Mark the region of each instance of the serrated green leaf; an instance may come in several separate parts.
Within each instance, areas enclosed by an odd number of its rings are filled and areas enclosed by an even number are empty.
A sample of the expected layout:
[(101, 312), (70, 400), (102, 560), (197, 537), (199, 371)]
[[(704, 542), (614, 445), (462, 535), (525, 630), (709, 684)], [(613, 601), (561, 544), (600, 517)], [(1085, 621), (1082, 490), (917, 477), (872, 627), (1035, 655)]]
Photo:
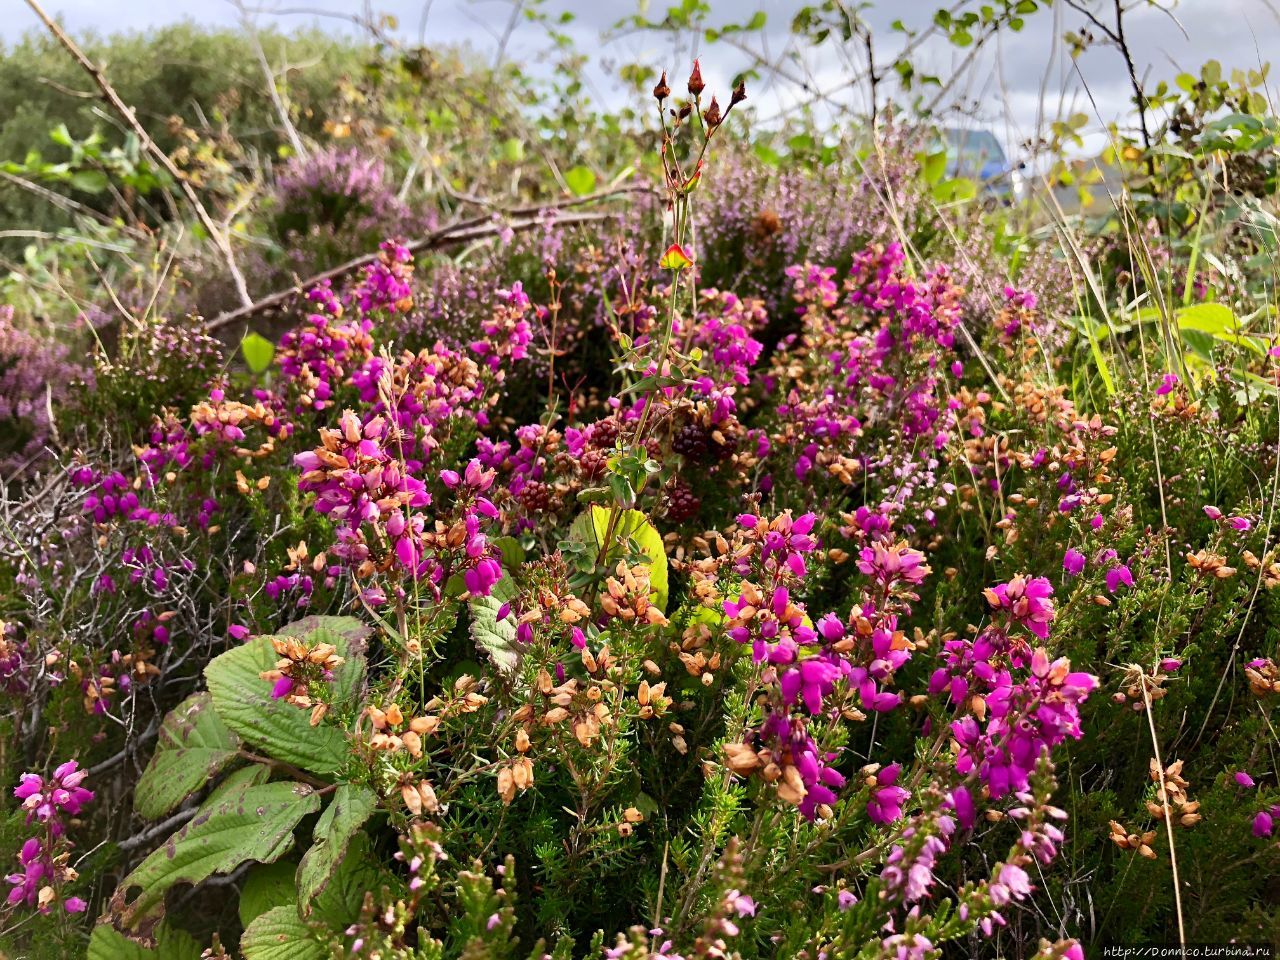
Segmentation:
[(156, 819), (172, 811), (188, 796), (204, 785), (236, 758), (241, 739), (226, 727), (214, 709), (208, 692), (191, 696), (168, 714), (160, 730), (158, 746), (136, 787), (134, 797), (135, 810), (144, 818)]
[(149, 948), (129, 939), (107, 924), (100, 924), (93, 929), (87, 949), (86, 960), (199, 960), (203, 950), (187, 932), (162, 922), (154, 932), (156, 944), (154, 948)]
[(278, 906), (296, 904), (298, 896), (295, 880), (298, 865), (291, 860), (284, 860), (269, 864), (264, 864), (250, 870), (241, 891), (238, 908), (241, 925), (247, 927), (259, 916)]
[(295, 905), (285, 905), (273, 908), (255, 919), (244, 932), (240, 941), (240, 951), (246, 960), (323, 960), (327, 952), (308, 927), (299, 917)]
[(232, 796), (237, 795), (250, 787), (266, 783), (270, 779), (271, 769), (265, 765), (256, 763), (230, 772), (210, 793), (200, 806), (201, 811), (210, 809)]
[(497, 615), (502, 605), (511, 601), (516, 596), (516, 587), (511, 575), (504, 572), (504, 576), (495, 584), (489, 597), (473, 597), (469, 602), (471, 617), (470, 634), (478, 649), (483, 650), (502, 673), (509, 673), (514, 669), (519, 659), (519, 646), (516, 636), (516, 620), (512, 615), (499, 622)]
[(242, 340), (240, 346), (248, 368), (255, 374), (260, 374), (268, 369), (274, 356), (276, 346), (269, 340), (255, 332), (250, 332)]
[(313, 910), (313, 917), (335, 929), (343, 929), (358, 917), (367, 891), (379, 891), (384, 885), (399, 889), (398, 880), (383, 869), (371, 853), (371, 842), (367, 834), (359, 833), (352, 839), (345, 856), (335, 871), (329, 883), (317, 895)]
[[(250, 743), (278, 759), (318, 774), (336, 773), (347, 757), (347, 743), (342, 731), (326, 726), (311, 727), (307, 712), (285, 702), (270, 699), (270, 684), (260, 679), (261, 673), (274, 667), (277, 657), (268, 637), (256, 637), (214, 659), (205, 668), (206, 681), (216, 709), (226, 726)], [(335, 671), (334, 696), (338, 702), (348, 702), (357, 692), (363, 676), (363, 640), (369, 629), (353, 618), (309, 617), (283, 628), (280, 635), (299, 637), (310, 642), (332, 642), (346, 661)]]
[(343, 861), (353, 838), (377, 808), (378, 798), (372, 789), (364, 785), (344, 784), (336, 790), (333, 798), (318, 821), (313, 832), (314, 844), (304, 855), (297, 870), (296, 886), (298, 901), (304, 915), (309, 914), (315, 905), (316, 899), (329, 885), (337, 868)]
[[(111, 912), (125, 927), (144, 929), (163, 915), (165, 894), (178, 883), (197, 884), (217, 873), (227, 874), (246, 861), (273, 862), (293, 847), (293, 830), (303, 817), (317, 810), (321, 801), (313, 788), (305, 784), (285, 781), (250, 787), (199, 814), (150, 855), (121, 882), (110, 903)], [(142, 888), (133, 900), (126, 899), (133, 888)]]

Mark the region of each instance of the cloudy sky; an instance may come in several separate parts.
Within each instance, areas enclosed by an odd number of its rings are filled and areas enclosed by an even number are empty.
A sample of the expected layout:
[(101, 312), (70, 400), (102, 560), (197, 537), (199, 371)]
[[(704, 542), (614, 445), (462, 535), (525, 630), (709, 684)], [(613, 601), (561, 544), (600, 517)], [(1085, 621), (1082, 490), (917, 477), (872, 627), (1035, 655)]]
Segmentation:
[[(1113, 49), (1094, 48), (1074, 63), (1066, 54), (1062, 33), (1079, 28), (1081, 16), (1061, 3), (1030, 17), (1021, 33), (1005, 33), (975, 56), (938, 39), (925, 42), (914, 53), (918, 69), (945, 77), (961, 72), (953, 95), (975, 118), (965, 123), (989, 128), (1011, 147), (1034, 135), (1039, 123), (1076, 112), (1090, 116), (1093, 147), (1103, 143), (1099, 127), (1124, 112), (1130, 89), (1122, 60)], [(1225, 67), (1256, 68), (1269, 57), (1280, 58), (1280, 0), (1157, 0), (1125, 0), (1135, 8), (1125, 22), (1139, 75), (1150, 80), (1169, 79), (1214, 57)], [(839, 114), (835, 104), (863, 105), (866, 85), (850, 82), (862, 53), (826, 47), (799, 55), (788, 28), (803, 0), (710, 0), (712, 25), (748, 21), (757, 10), (766, 14), (766, 29), (741, 40), (755, 53), (782, 66), (751, 86), (751, 102), (762, 120), (778, 117), (815, 98), (799, 84), (823, 93), (817, 108)], [(753, 64), (753, 54), (723, 42), (709, 45), (694, 36), (674, 37), (617, 29), (618, 22), (637, 12), (637, 0), (542, 0), (550, 13), (571, 12), (575, 18), (565, 29), (594, 60), (586, 76), (595, 100), (608, 104), (627, 96), (614, 78), (619, 63), (642, 63), (660, 66), (684, 60), (694, 50), (704, 57), (704, 73), (713, 89), (726, 89), (733, 74)], [(513, 11), (513, 0), (367, 0), (372, 11), (394, 15), (406, 40), (469, 45), (479, 56), (494, 58)], [(241, 16), (230, 0), (42, 0), (71, 32), (138, 30), (182, 19), (234, 27)], [(333, 32), (352, 28), (344, 16), (363, 14), (366, 0), (244, 0), (261, 10), (256, 21), (288, 27), (318, 25)], [(864, 11), (876, 38), (877, 59), (888, 60), (905, 42), (889, 26), (899, 18), (909, 27), (925, 28), (943, 0), (873, 0)], [(548, 70), (546, 34), (537, 27), (523, 22), (511, 34), (504, 54), (536, 71)], [(12, 42), (39, 23), (20, 0), (2, 0), (11, 13), (0, 22), (0, 38)], [(660, 17), (667, 3), (649, 0), (648, 16)], [(1100, 11), (1111, 10), (1111, 0), (1092, 0)]]

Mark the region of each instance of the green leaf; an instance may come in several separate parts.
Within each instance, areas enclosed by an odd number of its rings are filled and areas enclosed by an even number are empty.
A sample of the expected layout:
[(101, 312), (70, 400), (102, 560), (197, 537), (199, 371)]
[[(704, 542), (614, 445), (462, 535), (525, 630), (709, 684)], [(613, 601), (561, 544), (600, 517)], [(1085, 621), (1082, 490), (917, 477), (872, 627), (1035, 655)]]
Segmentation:
[(526, 554), (524, 549), (515, 538), (508, 536), (494, 538), (489, 542), (500, 551), (502, 570), (510, 572), (514, 572), (524, 563)]
[(199, 945), (187, 932), (162, 922), (155, 930), (155, 948), (148, 948), (137, 942), (126, 937), (106, 923), (94, 927), (87, 949), (86, 960), (199, 960), (203, 951)]
[[(308, 713), (281, 700), (271, 700), (269, 683), (259, 678), (261, 673), (272, 668), (278, 659), (268, 637), (262, 635), (220, 655), (205, 667), (205, 677), (217, 712), (227, 726), (246, 741), (268, 752), (273, 757), (318, 774), (334, 774), (342, 765), (348, 753), (346, 737), (340, 730), (325, 726), (311, 727)], [(310, 617), (282, 629), (281, 635), (299, 637), (309, 642), (332, 642), (346, 661), (335, 671), (334, 696), (340, 703), (349, 701), (363, 678), (363, 638), (369, 630), (353, 618)]]
[[(227, 874), (246, 861), (273, 862), (293, 847), (293, 830), (303, 817), (318, 810), (321, 800), (310, 785), (285, 781), (250, 787), (196, 816), (143, 861), (120, 884), (110, 902), (111, 913), (127, 927), (143, 929), (163, 916), (165, 894), (177, 883), (197, 884), (217, 873)], [(142, 888), (135, 898), (127, 900), (128, 893), (135, 888)]]
[(343, 929), (358, 917), (364, 902), (366, 892), (379, 890), (384, 886), (397, 886), (397, 880), (379, 865), (371, 853), (371, 842), (367, 834), (359, 833), (352, 840), (345, 856), (334, 872), (331, 880), (317, 896), (313, 906), (314, 918), (336, 929)]
[(172, 811), (189, 795), (204, 785), (236, 758), (241, 740), (223, 724), (213, 707), (209, 693), (199, 693), (188, 698), (166, 716), (160, 731), (158, 746), (135, 789), (134, 803), (137, 813), (147, 819), (156, 819)]
[(228, 798), (239, 794), (250, 787), (260, 785), (269, 782), (271, 771), (266, 765), (256, 763), (230, 772), (210, 793), (201, 804), (200, 811), (210, 810)]
[(244, 932), (240, 941), (240, 951), (246, 960), (324, 960), (328, 952), (299, 917), (295, 906), (290, 904), (275, 907), (255, 919)]
[(284, 635), (301, 637), (311, 644), (331, 642), (346, 662), (335, 672), (334, 697), (336, 703), (350, 705), (360, 696), (366, 666), (365, 655), (368, 639), (374, 631), (358, 618), (338, 616), (309, 616), (289, 624), (280, 631)]
[(759, 142), (751, 150), (757, 158), (768, 166), (773, 167), (778, 167), (782, 159), (781, 154), (763, 142)]
[(972, 180), (965, 178), (955, 178), (939, 182), (933, 186), (932, 193), (935, 200), (940, 203), (952, 203), (972, 200), (977, 194), (977, 186)]
[(524, 145), (522, 139), (515, 137), (506, 139), (502, 144), (502, 151), (503, 159), (510, 163), (517, 163), (524, 159)]
[(596, 185), (596, 175), (590, 168), (583, 166), (576, 166), (566, 171), (564, 175), (565, 182), (572, 193), (578, 196), (584, 196), (593, 192)]
[(336, 790), (333, 799), (318, 821), (313, 832), (314, 844), (304, 855), (297, 871), (297, 883), (298, 899), (304, 916), (310, 913), (318, 896), (327, 888), (337, 867), (341, 864), (354, 837), (377, 808), (378, 798), (372, 789), (364, 785), (344, 784)]
[(1213, 335), (1228, 332), (1237, 332), (1241, 325), (1229, 307), (1219, 303), (1202, 303), (1179, 309), (1176, 313), (1178, 325), (1183, 330), (1197, 330)]
[(494, 586), (492, 592), (488, 597), (473, 597), (469, 603), (471, 618), (470, 632), (473, 640), (478, 648), (486, 653), (501, 672), (506, 673), (513, 671), (519, 659), (519, 644), (516, 638), (516, 622), (512, 615), (499, 622), (497, 615), (501, 607), (516, 597), (516, 586), (510, 574), (505, 574)]
[(260, 374), (268, 369), (274, 356), (275, 345), (269, 340), (255, 332), (250, 332), (243, 338), (240, 346), (247, 365), (252, 373)]
[(49, 137), (52, 142), (61, 146), (68, 147), (72, 146), (73, 140), (65, 123), (61, 123), (50, 132)]
[(106, 190), (109, 184), (109, 179), (104, 172), (97, 170), (78, 170), (69, 177), (69, 184), (75, 189), (86, 193), (97, 194)]
[(238, 908), (241, 925), (247, 927), (258, 917), (277, 906), (296, 904), (298, 896), (295, 880), (297, 865), (293, 860), (260, 865), (249, 871), (241, 892)]
[(923, 156), (923, 161), (921, 165), (923, 178), (930, 185), (938, 184), (942, 179), (945, 173), (947, 156), (945, 150), (941, 150)]
[[(661, 536), (643, 513), (633, 510), (625, 510), (620, 514), (606, 565), (619, 555), (617, 545), (631, 539), (648, 561), (650, 583), (653, 590), (652, 602), (665, 613), (669, 590), (668, 562)], [(594, 505), (576, 519), (571, 528), (570, 537), (590, 545), (597, 554), (603, 546), (608, 529), (610, 508)]]

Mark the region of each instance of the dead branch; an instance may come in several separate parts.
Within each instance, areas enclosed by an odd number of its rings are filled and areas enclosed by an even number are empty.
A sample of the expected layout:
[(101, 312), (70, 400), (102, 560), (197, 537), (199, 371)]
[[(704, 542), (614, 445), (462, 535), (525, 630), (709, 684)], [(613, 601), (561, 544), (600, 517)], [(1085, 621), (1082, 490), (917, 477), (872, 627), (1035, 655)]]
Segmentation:
[[(558, 227), (602, 220), (612, 215), (599, 212), (572, 213), (548, 218), (548, 214), (602, 200), (638, 192), (646, 192), (651, 188), (641, 185), (630, 185), (545, 206), (529, 206), (455, 222), (405, 244), (412, 254), (463, 244), (495, 236), (507, 230), (518, 232), (549, 224)], [(244, 306), (215, 317), (207, 324), (207, 331), (214, 332), (238, 321), (276, 307), (321, 282), (342, 277), (377, 261), (379, 254), (375, 252), (352, 259)]]

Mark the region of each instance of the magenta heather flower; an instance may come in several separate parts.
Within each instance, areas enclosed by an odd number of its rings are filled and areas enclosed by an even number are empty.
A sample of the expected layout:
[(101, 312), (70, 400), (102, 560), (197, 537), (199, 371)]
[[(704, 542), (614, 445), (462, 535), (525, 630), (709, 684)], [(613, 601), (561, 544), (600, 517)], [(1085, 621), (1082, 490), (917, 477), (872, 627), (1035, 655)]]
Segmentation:
[(1236, 784), (1242, 787), (1251, 788), (1256, 786), (1256, 782), (1247, 771), (1239, 770), (1234, 773), (1233, 778)]
[(278, 357), (282, 374), (300, 393), (300, 407), (322, 411), (333, 402), (335, 390), (372, 357), (372, 323), (368, 318), (340, 323), (343, 307), (327, 282), (308, 291), (305, 298), (316, 307), (316, 312), (306, 315), (300, 325), (286, 332), (280, 342)]
[(27, 811), (27, 824), (37, 821), (51, 823), (54, 834), (61, 833), (63, 828), (59, 818), (64, 815), (70, 817), (78, 816), (84, 805), (93, 800), (94, 794), (82, 785), (87, 776), (87, 772), (79, 769), (76, 760), (71, 760), (59, 765), (48, 780), (30, 772), (22, 774), (18, 785), (14, 790), (14, 795)]
[(1063, 564), (1063, 569), (1068, 575), (1077, 576), (1082, 573), (1086, 565), (1086, 558), (1084, 554), (1078, 551), (1073, 548), (1069, 548), (1064, 555)]
[(971, 714), (953, 722), (951, 728), (959, 749), (956, 768), (962, 775), (977, 772), (994, 799), (1027, 789), (1028, 779), (1041, 755), (1051, 750), (1068, 737), (1079, 739), (1082, 734), (1078, 707), (1097, 686), (1097, 678), (1083, 672), (1070, 672), (1070, 662), (1064, 657), (1051, 662), (1043, 649), (1037, 649), (1032, 656), (1028, 676), (1019, 682), (1006, 670), (999, 673), (993, 681), (993, 689), (985, 695), (986, 726)]
[(901, 772), (900, 764), (895, 763), (882, 768), (875, 776), (876, 786), (872, 787), (867, 806), (868, 815), (872, 822), (883, 825), (890, 824), (902, 816), (902, 806), (910, 795), (908, 790), (895, 784)]
[(755, 915), (757, 907), (753, 898), (734, 889), (727, 892), (725, 899), (729, 907), (741, 918)]
[(1052, 600), (1053, 590), (1051, 582), (1045, 577), (1026, 578), (1018, 575), (1007, 583), (984, 590), (984, 596), (993, 608), (1007, 612), (1012, 620), (1022, 626), (1040, 639), (1047, 639), (1049, 631), (1049, 625), (1056, 614)]
[[(807, 513), (793, 520), (789, 514), (783, 514), (768, 522), (752, 514), (742, 514), (736, 519), (739, 525), (753, 534), (759, 546), (760, 561), (767, 570), (776, 570), (784, 567), (797, 577), (804, 577), (806, 572), (804, 556), (817, 548), (817, 540), (810, 535), (816, 522), (816, 515)], [(750, 572), (750, 555), (746, 554), (738, 560), (738, 571), (745, 575)]]
[(1258, 811), (1252, 822), (1252, 832), (1255, 837), (1260, 838), (1270, 838), (1273, 832), (1274, 826), (1274, 822), (1272, 814), (1268, 810)]
[(316, 493), (316, 510), (353, 529), (364, 522), (376, 520), (393, 510), (428, 506), (431, 500), (421, 481), (409, 475), (393, 452), (402, 439), (383, 416), (374, 414), (363, 419), (349, 409), (343, 413), (337, 429), (323, 428), (320, 432), (322, 446), (295, 456), (294, 462), (303, 472), (299, 482), (300, 491)]
[(521, 283), (516, 281), (510, 289), (497, 291), (498, 304), (493, 315), (481, 324), (482, 338), (471, 343), (471, 350), (482, 358), (490, 369), (496, 371), (506, 362), (523, 359), (528, 355), (528, 346), (532, 339), (532, 331), (526, 316), (532, 305)]
[(407, 246), (392, 240), (385, 240), (380, 244), (378, 260), (366, 267), (363, 279), (352, 293), (351, 299), (365, 315), (382, 310), (398, 313), (407, 313), (413, 307), (413, 293), (410, 284), (413, 274), (413, 257)]
[(1032, 891), (1029, 875), (1020, 867), (1011, 863), (1003, 863), (998, 868), (989, 887), (990, 895), (995, 906), (1003, 906), (1012, 901), (1019, 901), (1029, 897)]
[(877, 542), (860, 550), (858, 565), (860, 571), (886, 586), (901, 581), (911, 585), (919, 585), (932, 570), (924, 561), (924, 554), (908, 547), (905, 542), (893, 544)]
[(1127, 565), (1119, 565), (1108, 570), (1105, 576), (1105, 582), (1108, 592), (1113, 594), (1123, 585), (1132, 588), (1134, 584), (1133, 576)]

